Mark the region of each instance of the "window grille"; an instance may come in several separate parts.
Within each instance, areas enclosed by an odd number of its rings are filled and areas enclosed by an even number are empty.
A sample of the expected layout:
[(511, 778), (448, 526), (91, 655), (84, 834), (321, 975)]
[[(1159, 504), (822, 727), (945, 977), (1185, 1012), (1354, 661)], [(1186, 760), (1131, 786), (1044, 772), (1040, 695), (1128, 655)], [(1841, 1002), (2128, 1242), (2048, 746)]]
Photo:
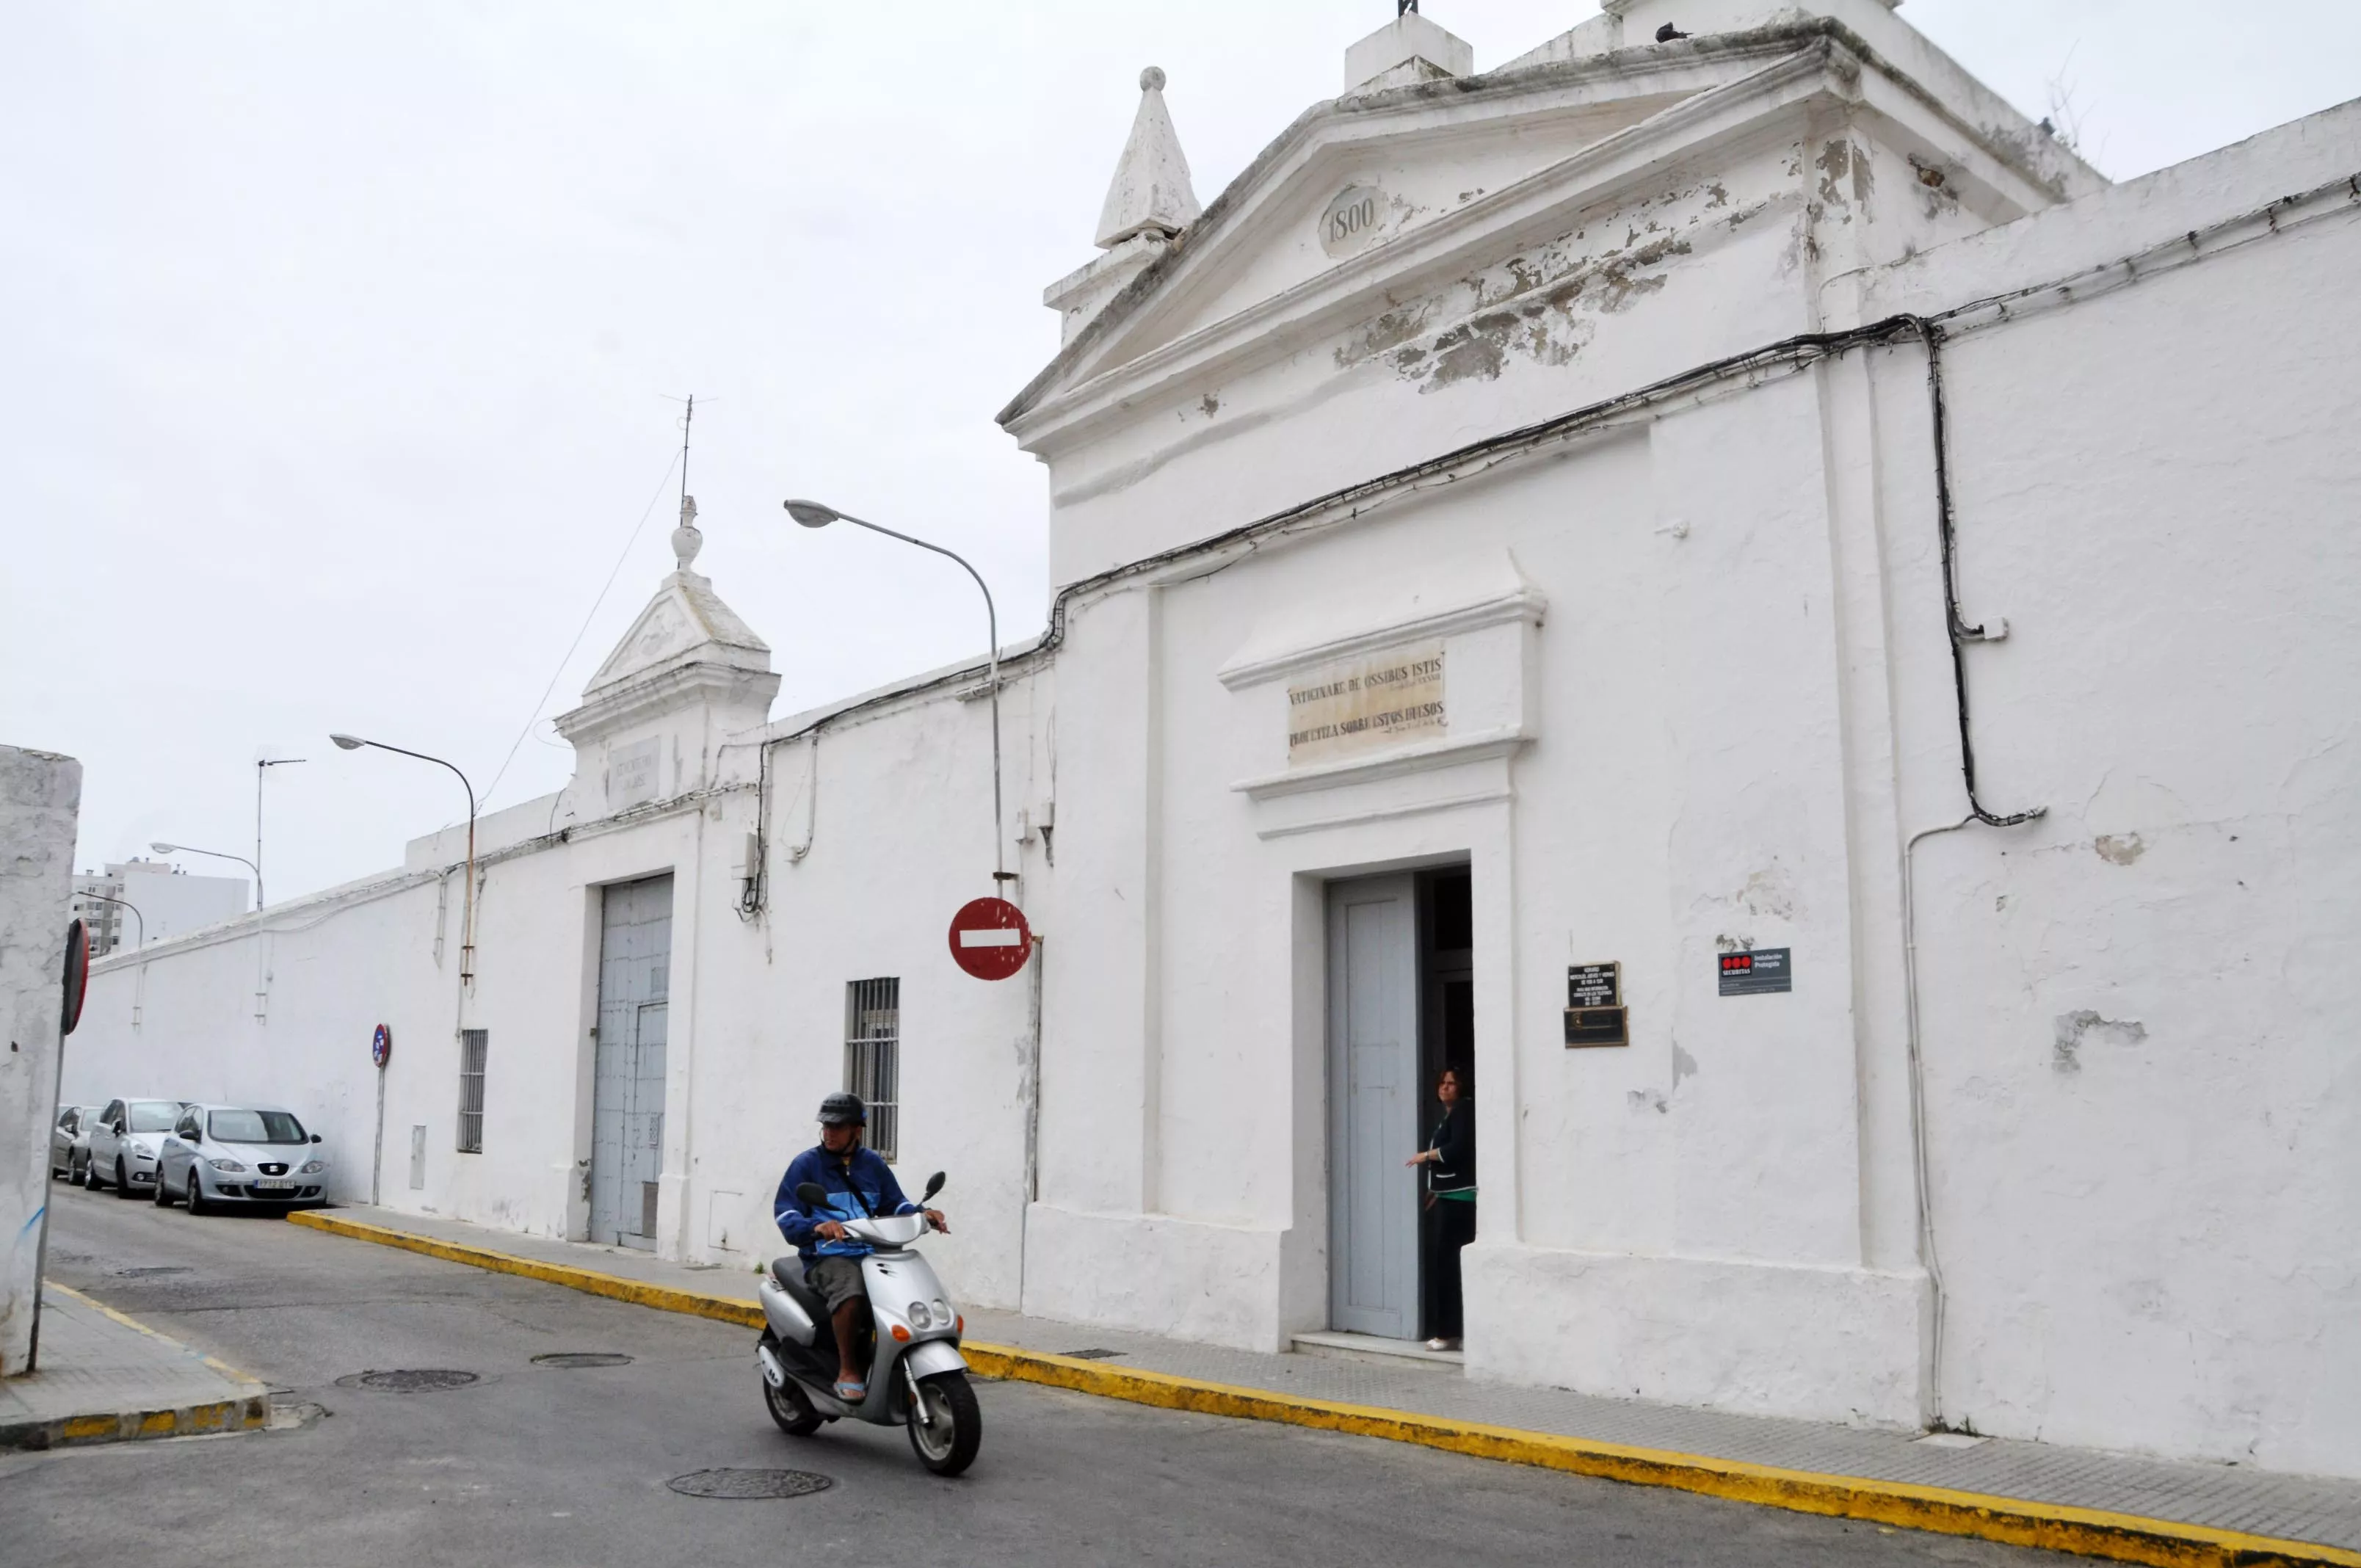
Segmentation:
[(485, 1076), (488, 1049), (488, 1030), (467, 1029), (461, 1032), (462, 1054), (456, 1149), (464, 1153), (481, 1153), (485, 1091)]
[(851, 981), (847, 987), (847, 1024), (844, 1075), (847, 1090), (862, 1097), (868, 1108), (867, 1144), (888, 1162), (897, 1159), (899, 1053), (899, 979), (887, 977)]

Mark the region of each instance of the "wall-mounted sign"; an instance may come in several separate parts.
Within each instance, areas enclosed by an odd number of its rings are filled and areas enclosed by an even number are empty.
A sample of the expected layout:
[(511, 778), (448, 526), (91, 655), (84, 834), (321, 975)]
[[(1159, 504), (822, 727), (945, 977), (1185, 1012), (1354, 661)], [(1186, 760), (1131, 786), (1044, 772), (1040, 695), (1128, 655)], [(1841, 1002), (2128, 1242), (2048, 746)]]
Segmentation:
[(63, 965), (60, 1028), (61, 1036), (71, 1036), (77, 1027), (87, 994), (91, 944), (86, 924), (77, 917), (69, 923)]
[(1722, 997), (1792, 992), (1792, 970), (1789, 948), (1782, 948), (1719, 954), (1719, 992)]
[(1620, 962), (1606, 962), (1568, 967), (1568, 1006), (1574, 1008), (1614, 1007), (1620, 1004)]
[(390, 1061), (391, 1047), (391, 1038), (389, 1026), (381, 1023), (375, 1026), (371, 1038), (370, 1054), (373, 1064), (382, 1070)]
[(608, 793), (609, 809), (620, 810), (654, 800), (658, 795), (662, 737), (651, 737), (614, 749), (609, 754)]
[(949, 934), (950, 953), (960, 969), (974, 978), (995, 981), (1010, 978), (1021, 970), (1031, 954), (1032, 936), (1023, 913), (1013, 903), (987, 896), (970, 901), (955, 914)]
[(1620, 997), (1620, 967), (1618, 961), (1569, 966), (1568, 972), (1568, 1003), (1565, 1016), (1565, 1044), (1568, 1047), (1628, 1046), (1628, 1014)]
[(1373, 186), (1358, 184), (1348, 187), (1333, 199), (1318, 219), (1318, 237), (1323, 252), (1334, 258), (1353, 255), (1378, 238), (1386, 227), (1390, 207), (1383, 192)]
[(1328, 666), (1288, 688), (1289, 763), (1291, 767), (1382, 750), (1418, 736), (1442, 734), (1447, 728), (1444, 685), (1444, 647), (1440, 641), (1387, 651)]

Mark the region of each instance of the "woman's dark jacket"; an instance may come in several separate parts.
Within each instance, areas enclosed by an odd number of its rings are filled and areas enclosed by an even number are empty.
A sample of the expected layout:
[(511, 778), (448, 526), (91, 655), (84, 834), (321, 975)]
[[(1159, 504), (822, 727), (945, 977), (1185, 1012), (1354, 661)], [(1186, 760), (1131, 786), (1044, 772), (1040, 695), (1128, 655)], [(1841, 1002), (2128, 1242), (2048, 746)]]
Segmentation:
[(1439, 1154), (1427, 1169), (1429, 1191), (1438, 1193), (1473, 1188), (1476, 1184), (1476, 1128), (1472, 1104), (1464, 1099), (1445, 1112), (1429, 1142)]

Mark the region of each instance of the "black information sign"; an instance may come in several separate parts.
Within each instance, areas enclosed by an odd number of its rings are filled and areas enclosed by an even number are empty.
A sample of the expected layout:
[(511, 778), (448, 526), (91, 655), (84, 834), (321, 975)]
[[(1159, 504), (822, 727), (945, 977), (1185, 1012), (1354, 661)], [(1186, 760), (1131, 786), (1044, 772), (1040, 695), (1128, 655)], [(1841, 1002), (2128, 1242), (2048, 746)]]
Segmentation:
[(1621, 1004), (1620, 991), (1620, 961), (1573, 966), (1569, 968), (1568, 1007), (1579, 1009), (1615, 1007)]
[(1566, 1047), (1620, 1047), (1629, 1045), (1628, 1010), (1621, 1006), (1607, 1007), (1572, 1007), (1565, 1010), (1565, 1042)]
[(1722, 997), (1792, 992), (1792, 970), (1789, 948), (1782, 948), (1721, 954), (1719, 960), (1719, 992)]

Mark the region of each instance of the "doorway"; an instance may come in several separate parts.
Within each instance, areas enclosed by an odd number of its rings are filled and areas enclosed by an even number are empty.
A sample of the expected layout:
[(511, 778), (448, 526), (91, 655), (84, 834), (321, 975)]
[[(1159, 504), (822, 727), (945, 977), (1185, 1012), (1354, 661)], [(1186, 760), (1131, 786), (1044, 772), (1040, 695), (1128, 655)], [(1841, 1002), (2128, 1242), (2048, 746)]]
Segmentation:
[(605, 888), (603, 894), (595, 1064), (589, 1239), (649, 1250), (654, 1246), (664, 1134), (673, 876), (667, 874)]
[(1466, 866), (1332, 883), (1327, 898), (1330, 1261), (1330, 1325), (1336, 1330), (1399, 1340), (1424, 1338), (1422, 1283), (1430, 1266), (1420, 1217), (1423, 1186), (1404, 1162), (1422, 1146), (1437, 1113), (1429, 1089), (1434, 1074), (1449, 1064), (1472, 1090), (1473, 1025), (1471, 881)]

